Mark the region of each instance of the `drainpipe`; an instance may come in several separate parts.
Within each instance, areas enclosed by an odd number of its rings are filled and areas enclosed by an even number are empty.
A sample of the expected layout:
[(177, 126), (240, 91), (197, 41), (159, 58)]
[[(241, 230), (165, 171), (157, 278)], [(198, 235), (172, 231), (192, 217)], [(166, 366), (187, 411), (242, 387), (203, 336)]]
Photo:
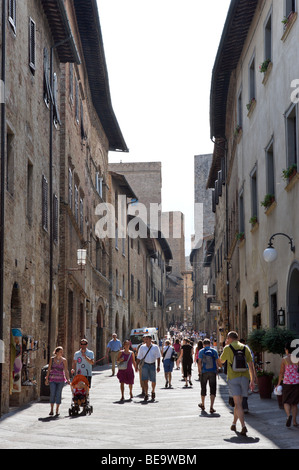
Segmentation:
[[(3, 326), (4, 304), (4, 253), (5, 219), (5, 161), (6, 123), (5, 89), (6, 72), (5, 68), (6, 56), (6, 0), (2, 0), (2, 50), (1, 73), (1, 81), (3, 97), (1, 95), (1, 145), (0, 143), (1, 151), (1, 166), (0, 197), (1, 201), (0, 212), (0, 341), (3, 341)], [(0, 418), (2, 414), (2, 364), (0, 361)]]

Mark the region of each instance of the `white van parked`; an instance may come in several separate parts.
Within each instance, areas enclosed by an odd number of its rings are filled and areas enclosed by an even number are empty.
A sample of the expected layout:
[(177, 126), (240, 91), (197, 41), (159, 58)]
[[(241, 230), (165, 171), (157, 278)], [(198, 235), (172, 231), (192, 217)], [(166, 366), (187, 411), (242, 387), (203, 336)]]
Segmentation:
[(144, 328), (140, 328), (132, 329), (130, 335), (130, 340), (132, 344), (132, 347), (133, 351), (137, 352), (137, 349), (139, 345), (143, 343), (143, 337), (145, 334), (149, 334), (152, 336), (152, 340), (155, 341), (159, 347), (158, 328), (152, 327), (142, 327)]

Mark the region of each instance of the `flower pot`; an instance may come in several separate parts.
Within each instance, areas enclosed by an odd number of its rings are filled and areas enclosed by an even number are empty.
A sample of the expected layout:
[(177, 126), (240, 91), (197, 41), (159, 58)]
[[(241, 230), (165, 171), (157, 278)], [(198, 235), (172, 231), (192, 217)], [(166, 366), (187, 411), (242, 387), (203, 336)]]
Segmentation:
[(260, 398), (265, 399), (270, 399), (272, 394), (272, 382), (273, 376), (271, 375), (264, 375), (262, 376), (258, 376), (258, 384), (260, 396)]

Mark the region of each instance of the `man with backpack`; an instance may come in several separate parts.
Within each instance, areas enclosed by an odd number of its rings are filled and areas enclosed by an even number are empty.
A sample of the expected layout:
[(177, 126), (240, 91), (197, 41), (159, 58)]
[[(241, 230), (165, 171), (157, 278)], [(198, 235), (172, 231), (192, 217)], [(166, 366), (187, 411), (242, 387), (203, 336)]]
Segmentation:
[(236, 431), (237, 420), (239, 419), (242, 427), (241, 433), (239, 434), (246, 436), (247, 430), (244, 419), (244, 411), (242, 405), (243, 398), (248, 396), (249, 381), (252, 392), (254, 388), (254, 368), (250, 349), (245, 345), (239, 342), (237, 333), (233, 331), (228, 333), (227, 339), (227, 343), (220, 358), (221, 362), (224, 363), (227, 361), (227, 375), (230, 394), (233, 398), (234, 402), (234, 419), (231, 428), (232, 431)]
[(222, 364), (215, 349), (211, 348), (210, 340), (206, 338), (203, 342), (204, 348), (199, 351), (198, 356), (198, 364), (199, 372), (201, 379), (201, 403), (197, 405), (204, 411), (205, 409), (205, 399), (207, 392), (207, 384), (209, 381), (210, 393), (210, 413), (215, 413), (216, 410), (213, 407), (216, 395), (216, 381), (218, 366), (221, 368)]

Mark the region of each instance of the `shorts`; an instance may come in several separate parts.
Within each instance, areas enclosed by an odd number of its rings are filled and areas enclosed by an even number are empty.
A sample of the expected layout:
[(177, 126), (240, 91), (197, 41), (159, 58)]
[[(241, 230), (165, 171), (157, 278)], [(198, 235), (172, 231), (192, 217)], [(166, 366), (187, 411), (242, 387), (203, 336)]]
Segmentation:
[(207, 394), (207, 382), (209, 382), (210, 391), (210, 395), (216, 396), (216, 387), (217, 389), (216, 382), (216, 372), (206, 372), (201, 374), (201, 396), (206, 396)]
[(249, 380), (248, 377), (242, 376), (236, 378), (228, 380), (229, 391), (231, 396), (237, 396), (248, 397)]
[(173, 361), (170, 359), (164, 359), (163, 366), (164, 368), (164, 372), (167, 373), (172, 372), (173, 370), (174, 365), (174, 361)]
[(155, 362), (150, 364), (145, 362), (143, 365), (142, 370), (142, 375), (141, 380), (144, 381), (150, 381), (156, 383), (156, 371)]

